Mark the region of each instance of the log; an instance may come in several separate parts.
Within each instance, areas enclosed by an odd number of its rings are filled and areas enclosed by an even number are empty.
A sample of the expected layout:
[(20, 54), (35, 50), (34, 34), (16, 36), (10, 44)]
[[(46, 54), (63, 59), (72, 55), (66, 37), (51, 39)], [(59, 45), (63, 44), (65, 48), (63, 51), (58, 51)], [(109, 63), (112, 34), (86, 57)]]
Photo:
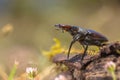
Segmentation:
[(67, 75), (67, 73), (72, 73), (68, 75), (72, 77), (71, 79), (67, 79), (66, 77), (66, 80), (113, 80), (111, 74), (107, 72), (108, 71), (104, 69), (106, 68), (103, 66), (105, 66), (107, 62), (112, 61), (116, 64), (116, 68), (115, 72), (117, 79), (118, 80), (120, 80), (120, 42), (116, 41), (117, 42), (110, 43), (106, 45), (101, 48), (99, 53), (97, 54), (99, 55), (92, 56), (86, 55), (83, 61), (83, 64), (81, 64), (80, 59), (81, 61), (81, 56), (83, 55), (76, 53), (75, 55), (71, 56), (72, 57), (68, 60), (66, 59), (66, 55), (62, 54), (57, 55), (53, 57), (53, 63), (60, 64), (60, 65), (64, 65), (68, 68), (67, 70), (62, 72), (59, 74), (58, 75), (62, 74), (63, 73)]

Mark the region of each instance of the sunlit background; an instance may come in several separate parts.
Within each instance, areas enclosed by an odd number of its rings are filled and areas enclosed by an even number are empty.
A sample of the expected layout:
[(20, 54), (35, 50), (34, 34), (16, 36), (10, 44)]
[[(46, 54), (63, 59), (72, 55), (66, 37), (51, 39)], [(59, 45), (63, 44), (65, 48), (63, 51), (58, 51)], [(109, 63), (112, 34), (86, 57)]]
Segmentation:
[[(4, 70), (8, 73), (13, 65), (14, 61), (15, 60), (19, 61), (20, 65), (19, 64), (20, 70), (17, 72), (21, 72), (25, 70), (25, 66), (35, 63), (34, 64), (41, 67), (40, 72), (45, 66), (49, 65), (49, 63), (42, 54), (41, 52), (45, 50), (49, 50), (50, 46), (54, 43), (52, 38), (56, 38), (61, 41), (62, 45), (68, 47), (72, 37), (67, 33), (63, 33), (59, 31), (55, 30), (55, 29), (54, 25), (59, 23), (62, 24), (67, 24), (79, 26), (95, 30), (103, 34), (108, 37), (109, 41), (111, 42), (120, 40), (120, 0), (0, 0), (0, 31), (1, 29), (0, 36), (0, 67), (4, 68)], [(2, 29), (7, 26), (11, 28), (6, 30)]]

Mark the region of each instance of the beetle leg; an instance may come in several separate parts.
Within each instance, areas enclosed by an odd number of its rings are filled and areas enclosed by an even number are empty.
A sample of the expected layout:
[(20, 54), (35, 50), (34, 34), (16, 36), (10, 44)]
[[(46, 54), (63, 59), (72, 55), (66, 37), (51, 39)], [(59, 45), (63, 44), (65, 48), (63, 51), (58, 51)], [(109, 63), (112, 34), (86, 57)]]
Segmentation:
[(78, 34), (74, 36), (73, 39), (70, 44), (68, 52), (67, 59), (69, 59), (69, 55), (73, 44), (77, 41), (78, 41), (78, 40), (80, 36), (80, 34)]
[(86, 54), (88, 47), (88, 45), (86, 45), (84, 52), (81, 59), (81, 64), (82, 62), (82, 61), (84, 58)]
[(84, 49), (85, 51), (85, 45), (82, 44), (82, 46)]
[(68, 52), (67, 57), (67, 59), (69, 59), (69, 55), (73, 44), (75, 41), (73, 41), (75, 40), (71, 41)]

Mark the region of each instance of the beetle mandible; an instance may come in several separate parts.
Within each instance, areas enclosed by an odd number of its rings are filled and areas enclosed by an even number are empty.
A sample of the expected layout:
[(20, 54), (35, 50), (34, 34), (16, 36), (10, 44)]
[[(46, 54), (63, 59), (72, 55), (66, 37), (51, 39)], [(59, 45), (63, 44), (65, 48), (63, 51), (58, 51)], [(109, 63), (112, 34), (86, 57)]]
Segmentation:
[(83, 46), (84, 50), (84, 52), (82, 56), (81, 61), (83, 60), (85, 55), (86, 55), (86, 51), (87, 51), (89, 45), (94, 45), (99, 47), (103, 46), (105, 42), (108, 42), (108, 39), (103, 35), (102, 34), (90, 29), (86, 29), (82, 27), (74, 26), (70, 25), (56, 24), (55, 27), (58, 27), (56, 28), (63, 30), (61, 31), (66, 31), (70, 33), (73, 37), (73, 40), (71, 42), (68, 50), (67, 59), (69, 59), (69, 56), (72, 45), (77, 41)]

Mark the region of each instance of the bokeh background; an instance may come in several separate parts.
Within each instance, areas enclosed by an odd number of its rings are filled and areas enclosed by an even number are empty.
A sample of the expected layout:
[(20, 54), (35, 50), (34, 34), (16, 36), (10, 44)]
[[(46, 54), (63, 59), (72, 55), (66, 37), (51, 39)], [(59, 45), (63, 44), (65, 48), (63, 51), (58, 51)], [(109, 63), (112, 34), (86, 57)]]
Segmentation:
[(0, 25), (1, 33), (2, 35), (2, 28), (9, 24), (13, 27), (12, 31), (6, 36), (1, 35), (0, 41), (0, 67), (4, 68), (4, 69), (8, 74), (15, 60), (19, 61), (20, 65), (19, 64), (20, 70), (19, 72), (24, 71), (24, 67), (30, 64), (34, 64), (40, 66), (40, 70), (42, 70), (45, 66), (49, 65), (49, 61), (45, 59), (45, 57), (40, 53), (44, 50), (49, 50), (50, 46), (54, 43), (52, 38), (56, 38), (61, 41), (62, 45), (68, 47), (69, 44), (71, 40), (71, 36), (67, 33), (62, 33), (59, 31), (55, 30), (55, 29), (54, 25), (59, 23), (62, 24), (67, 24), (79, 26), (92, 29), (97, 31), (103, 34), (108, 37), (109, 41), (111, 42), (120, 40), (120, 0), (0, 0)]

